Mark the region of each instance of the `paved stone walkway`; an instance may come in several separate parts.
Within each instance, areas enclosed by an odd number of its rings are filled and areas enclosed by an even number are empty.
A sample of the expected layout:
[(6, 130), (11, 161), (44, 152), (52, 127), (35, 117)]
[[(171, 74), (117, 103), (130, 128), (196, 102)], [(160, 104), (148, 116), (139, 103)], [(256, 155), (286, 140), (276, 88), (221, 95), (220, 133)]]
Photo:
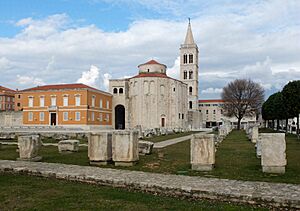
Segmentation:
[(15, 161), (0, 160), (0, 171), (7, 172), (26, 173), (24, 174), (62, 179), (90, 183), (108, 186), (125, 188), (131, 190), (136, 190), (156, 194), (180, 197), (192, 198), (197, 200), (202, 199), (209, 199), (213, 200), (255, 204), (261, 204), (267, 206), (280, 207), (284, 207), (296, 209), (300, 209), (300, 185), (275, 183), (240, 181), (223, 179), (196, 177), (177, 175), (169, 175), (143, 172), (139, 171), (120, 170), (105, 168), (50, 163)]
[[(177, 138), (171, 139), (165, 141), (154, 143), (154, 146), (153, 147), (158, 149), (162, 148), (175, 144), (191, 139), (192, 135), (188, 135), (186, 136), (181, 137)], [(207, 131), (203, 132), (198, 132), (204, 134), (211, 132), (212, 131)]]

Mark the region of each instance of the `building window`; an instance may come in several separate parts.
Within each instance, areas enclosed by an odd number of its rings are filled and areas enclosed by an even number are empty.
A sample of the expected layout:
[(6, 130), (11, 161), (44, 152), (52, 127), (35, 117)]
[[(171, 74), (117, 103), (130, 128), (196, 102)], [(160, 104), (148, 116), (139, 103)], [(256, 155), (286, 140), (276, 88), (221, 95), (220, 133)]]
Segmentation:
[(64, 121), (68, 121), (68, 112), (63, 112), (63, 119)]
[(18, 95), (19, 100), (21, 97), (21, 95)]
[(20, 103), (17, 103), (17, 106), (20, 107)]
[(101, 98), (100, 100), (99, 107), (102, 108), (103, 108), (103, 102)]
[(95, 113), (93, 111), (91, 114), (91, 121), (95, 121)]
[(193, 71), (189, 71), (189, 79), (193, 79)]
[(2, 101), (2, 96), (0, 96), (0, 101)]
[(103, 117), (102, 113), (100, 113), (99, 118), (100, 121), (103, 121)]
[(189, 95), (192, 95), (193, 89), (192, 87), (189, 87)]
[(52, 97), (51, 98), (51, 106), (56, 106), (56, 97), (54, 96)]
[(29, 97), (28, 102), (28, 107), (33, 107), (33, 97)]
[(221, 114), (223, 114), (223, 110), (221, 108)]
[(96, 96), (92, 96), (92, 107), (95, 107), (95, 102)]
[(184, 71), (184, 79), (187, 79), (187, 71)]
[(189, 101), (189, 109), (192, 109), (192, 101)]
[(33, 121), (33, 112), (29, 112), (28, 115), (28, 121)]
[(216, 114), (216, 110), (213, 110), (213, 114)]
[(176, 90), (174, 87), (173, 89), (174, 93)]
[(179, 112), (179, 120), (181, 116), (181, 115)]
[(114, 94), (117, 94), (118, 93), (118, 89), (116, 88), (114, 88), (113, 91)]
[(10, 102), (10, 97), (7, 97), (7, 101)]
[(40, 117), (39, 115), (40, 121), (44, 121), (44, 112), (40, 112)]
[(119, 94), (123, 94), (123, 88), (120, 88), (119, 90)]
[(109, 119), (109, 114), (106, 114), (106, 121), (108, 122), (110, 118)]
[(183, 56), (183, 63), (186, 64), (187, 64), (187, 55), (185, 53)]
[(206, 114), (210, 113), (208, 112), (210, 111), (206, 110)]
[(79, 101), (81, 100), (79, 95), (75, 96), (75, 106), (80, 106), (81, 102)]
[(108, 110), (110, 106), (110, 102), (108, 100), (106, 103), (106, 107)]
[(76, 121), (80, 121), (80, 112), (75, 112), (75, 119)]
[(64, 96), (63, 99), (63, 106), (68, 106), (68, 96)]
[(189, 63), (193, 63), (193, 54), (189, 54)]
[(44, 107), (45, 98), (42, 96), (40, 98), (40, 107)]
[(182, 119), (184, 119), (184, 114), (182, 114)]

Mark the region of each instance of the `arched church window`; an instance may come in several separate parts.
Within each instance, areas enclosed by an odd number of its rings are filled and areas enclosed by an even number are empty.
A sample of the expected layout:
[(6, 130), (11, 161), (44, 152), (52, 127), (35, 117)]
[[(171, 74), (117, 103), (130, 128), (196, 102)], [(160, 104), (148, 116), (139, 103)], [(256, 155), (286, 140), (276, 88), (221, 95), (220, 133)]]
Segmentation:
[(184, 71), (184, 79), (187, 79), (187, 71)]
[(189, 79), (193, 79), (193, 71), (189, 71)]
[(192, 109), (192, 101), (189, 101), (189, 109)]
[(119, 91), (120, 94), (123, 94), (123, 88), (120, 88)]
[(118, 93), (118, 89), (116, 88), (114, 88), (113, 91), (114, 94), (117, 94)]
[(189, 54), (189, 63), (193, 63), (193, 54)]
[(189, 95), (192, 95), (193, 88), (191, 87), (189, 87)]
[(183, 57), (183, 63), (186, 64), (187, 64), (187, 54), (184, 54)]

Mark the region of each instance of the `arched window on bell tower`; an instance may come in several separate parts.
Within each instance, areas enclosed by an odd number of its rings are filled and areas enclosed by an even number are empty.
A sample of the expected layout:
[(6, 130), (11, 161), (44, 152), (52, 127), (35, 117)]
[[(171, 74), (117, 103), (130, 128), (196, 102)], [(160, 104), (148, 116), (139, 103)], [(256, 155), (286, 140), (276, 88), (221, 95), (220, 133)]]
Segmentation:
[(184, 79), (187, 79), (187, 71), (184, 71)]
[(193, 63), (193, 54), (189, 54), (189, 63)]
[(188, 59), (187, 54), (184, 54), (183, 57), (183, 63), (186, 64), (187, 64)]
[(192, 87), (189, 87), (189, 95), (192, 95), (193, 89)]
[(189, 79), (193, 79), (193, 71), (189, 71)]
[(189, 109), (192, 109), (192, 101), (189, 101)]

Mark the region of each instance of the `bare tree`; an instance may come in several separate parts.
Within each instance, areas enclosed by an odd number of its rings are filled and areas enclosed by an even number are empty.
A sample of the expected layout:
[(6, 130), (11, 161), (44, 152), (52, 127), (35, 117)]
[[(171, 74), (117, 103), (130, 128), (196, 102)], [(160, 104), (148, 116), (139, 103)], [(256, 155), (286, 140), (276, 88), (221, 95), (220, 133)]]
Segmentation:
[(238, 120), (237, 128), (239, 131), (241, 121), (243, 117), (247, 116), (251, 116), (259, 113), (264, 100), (264, 90), (259, 84), (254, 82), (250, 80), (242, 79), (236, 79), (235, 81), (231, 82), (226, 86), (224, 87), (221, 95), (224, 102), (223, 108), (225, 116), (231, 117), (235, 116)]

